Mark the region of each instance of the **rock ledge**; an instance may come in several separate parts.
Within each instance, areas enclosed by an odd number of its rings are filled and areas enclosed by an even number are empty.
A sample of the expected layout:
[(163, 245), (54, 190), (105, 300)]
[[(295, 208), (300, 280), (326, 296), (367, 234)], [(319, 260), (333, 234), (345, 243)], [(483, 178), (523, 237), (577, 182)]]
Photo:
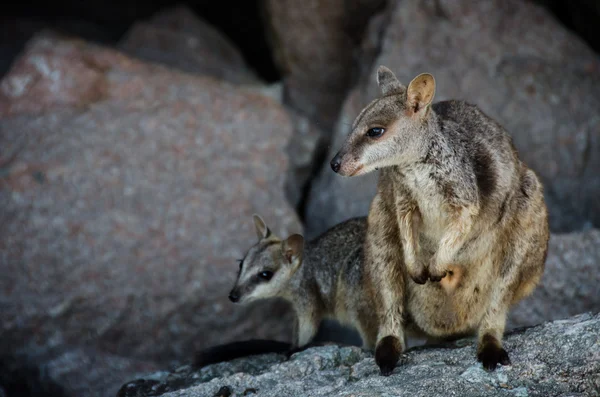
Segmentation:
[(295, 355), (288, 361), (277, 355), (264, 355), (208, 366), (196, 372), (189, 367), (182, 367), (172, 372), (161, 372), (124, 385), (118, 397), (141, 396), (260, 396), (443, 396), (600, 396), (600, 314), (583, 314), (574, 317), (514, 331), (504, 339), (513, 363), (488, 374), (475, 360), (475, 344), (470, 340), (465, 339), (444, 346), (412, 348), (404, 356), (404, 363), (389, 377), (380, 377), (372, 355), (354, 347), (327, 346), (309, 349)]

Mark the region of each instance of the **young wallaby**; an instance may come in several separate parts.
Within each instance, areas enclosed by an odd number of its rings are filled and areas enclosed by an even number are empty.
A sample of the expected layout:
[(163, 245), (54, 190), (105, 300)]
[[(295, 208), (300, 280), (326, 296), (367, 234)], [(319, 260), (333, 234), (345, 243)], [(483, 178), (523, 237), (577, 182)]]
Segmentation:
[(261, 299), (280, 297), (291, 303), (298, 317), (293, 342), (296, 348), (306, 346), (314, 337), (322, 320), (326, 318), (334, 319), (357, 330), (362, 338), (364, 349), (374, 350), (377, 335), (378, 319), (372, 305), (375, 292), (367, 287), (373, 285), (364, 281), (366, 275), (363, 271), (363, 259), (362, 250), (366, 226), (365, 218), (352, 219), (337, 225), (310, 242), (305, 242), (301, 235), (295, 234), (283, 240), (274, 235), (259, 216), (255, 215), (254, 220), (259, 242), (251, 247), (240, 264), (237, 279), (229, 297), (232, 302), (246, 303)]
[[(375, 356), (383, 374), (391, 373), (404, 346), (404, 323), (407, 317), (414, 327), (435, 338), (478, 332), (477, 357), (486, 369), (493, 370), (499, 364), (509, 364), (509, 357), (501, 344), (509, 307), (532, 292), (543, 272), (549, 237), (547, 214), (542, 185), (533, 171), (520, 161), (508, 133), (497, 123), (475, 106), (455, 100), (432, 104), (436, 82), (431, 74), (422, 74), (414, 78), (406, 89), (388, 68), (379, 66), (377, 78), (382, 95), (364, 108), (355, 120), (350, 133), (339, 152), (331, 162), (332, 170), (344, 176), (361, 175), (381, 168), (377, 192), (370, 206), (365, 244), (365, 273), (383, 305), (378, 309), (379, 327)], [(459, 271), (459, 277), (447, 289), (440, 282), (451, 268)]]

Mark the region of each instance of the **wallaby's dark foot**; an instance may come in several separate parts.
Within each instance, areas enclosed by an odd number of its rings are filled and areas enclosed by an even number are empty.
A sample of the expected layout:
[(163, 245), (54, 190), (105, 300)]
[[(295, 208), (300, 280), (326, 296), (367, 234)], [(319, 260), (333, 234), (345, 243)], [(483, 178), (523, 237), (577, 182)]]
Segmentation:
[(505, 365), (510, 365), (510, 359), (508, 354), (505, 349), (502, 348), (496, 338), (490, 335), (485, 335), (482, 340), (478, 349), (477, 359), (481, 362), (484, 368), (488, 371), (494, 371), (498, 364)]
[(414, 273), (409, 273), (409, 275), (414, 282), (418, 284), (425, 284), (430, 277), (429, 270), (424, 266), (420, 268), (418, 272)]
[(402, 346), (400, 341), (397, 337), (389, 335), (380, 340), (375, 350), (375, 360), (381, 371), (381, 375), (386, 376), (391, 375), (400, 357), (402, 350)]

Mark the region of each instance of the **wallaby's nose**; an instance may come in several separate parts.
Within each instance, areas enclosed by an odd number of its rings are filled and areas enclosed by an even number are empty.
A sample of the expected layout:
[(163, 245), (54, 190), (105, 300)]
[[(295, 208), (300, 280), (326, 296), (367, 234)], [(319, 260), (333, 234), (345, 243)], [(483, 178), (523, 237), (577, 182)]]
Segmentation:
[(341, 162), (339, 153), (331, 160), (330, 165), (333, 171), (337, 173), (340, 169), (341, 166)]
[(234, 290), (232, 290), (229, 295), (229, 297), (230, 301), (234, 302), (234, 303), (239, 301), (239, 297), (238, 293)]

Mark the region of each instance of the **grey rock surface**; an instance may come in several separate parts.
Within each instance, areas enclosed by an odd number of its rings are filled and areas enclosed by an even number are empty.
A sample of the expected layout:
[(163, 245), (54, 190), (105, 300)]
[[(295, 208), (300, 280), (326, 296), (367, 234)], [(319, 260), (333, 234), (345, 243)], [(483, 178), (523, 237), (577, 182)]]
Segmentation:
[(325, 154), (326, 150), (322, 147), (323, 138), (321, 130), (306, 117), (301, 115), (288, 107), (288, 113), (292, 121), (294, 130), (286, 150), (290, 163), (286, 184), (286, 195), (291, 205), (295, 208), (302, 206), (309, 191), (308, 189), (314, 175), (319, 169), (320, 161)]
[[(285, 153), (294, 126), (281, 104), (257, 93), (209, 78), (202, 78), (139, 62), (118, 52), (81, 42), (44, 35), (37, 37), (0, 84), (0, 263), (3, 275), (0, 279), (0, 339), (17, 332), (32, 350), (53, 348), (56, 354), (80, 347), (165, 365), (172, 360), (189, 358), (199, 349), (226, 341), (253, 338), (287, 339), (292, 335), (287, 306), (271, 302), (240, 309), (226, 299), (238, 269), (237, 260), (256, 239), (250, 215), (260, 212), (281, 236), (302, 230), (285, 197), (284, 186), (289, 162)], [(69, 389), (78, 390), (95, 375), (83, 365), (70, 367), (79, 374), (69, 374)], [(113, 375), (130, 378), (124, 369), (115, 365)]]
[[(600, 224), (600, 172), (600, 114), (600, 58), (578, 38), (563, 27), (543, 8), (527, 1), (511, 0), (497, 0), (481, 2), (445, 0), (431, 1), (406, 0), (394, 2), (381, 47), (381, 53), (355, 90), (346, 101), (327, 160), (331, 159), (349, 131), (349, 125), (363, 106), (378, 95), (374, 72), (380, 64), (390, 67), (405, 85), (419, 73), (427, 71), (435, 76), (437, 84), (435, 100), (461, 99), (475, 104), (506, 127), (525, 162), (542, 177), (550, 213), (552, 231), (571, 231)], [(313, 235), (349, 217), (367, 214), (377, 176), (352, 179), (344, 179), (333, 173), (326, 160), (319, 179), (314, 185), (307, 213), (309, 235)]]
[(210, 76), (234, 83), (257, 83), (258, 79), (246, 64), (240, 52), (229, 39), (208, 23), (195, 16), (193, 11), (182, 5), (160, 11), (147, 21), (136, 23), (117, 46), (126, 53), (147, 61), (156, 62), (190, 73)]
[(314, 348), (295, 354), (286, 362), (282, 356), (271, 355), (255, 356), (209, 366), (195, 371), (188, 367), (182, 367), (173, 372), (156, 373), (144, 379), (130, 382), (121, 388), (119, 397), (162, 395), (166, 397), (184, 396), (191, 397), (218, 396), (229, 390), (232, 397), (248, 395), (265, 397), (296, 396), (523, 396), (531, 397), (578, 396), (600, 397), (600, 315), (584, 314), (567, 319), (520, 330), (505, 337), (505, 346), (511, 357), (512, 365), (500, 367), (494, 372), (486, 372), (475, 359), (475, 345), (467, 339), (443, 346), (420, 347), (406, 352), (401, 363), (390, 377), (381, 377), (372, 355), (354, 347), (329, 346)]
[(275, 60), (284, 78), (286, 103), (318, 125), (329, 137), (344, 97), (349, 89), (355, 73), (355, 55), (370, 17), (383, 6), (386, 0), (310, 0), (301, 2), (293, 0), (269, 0), (264, 3), (265, 16)]

